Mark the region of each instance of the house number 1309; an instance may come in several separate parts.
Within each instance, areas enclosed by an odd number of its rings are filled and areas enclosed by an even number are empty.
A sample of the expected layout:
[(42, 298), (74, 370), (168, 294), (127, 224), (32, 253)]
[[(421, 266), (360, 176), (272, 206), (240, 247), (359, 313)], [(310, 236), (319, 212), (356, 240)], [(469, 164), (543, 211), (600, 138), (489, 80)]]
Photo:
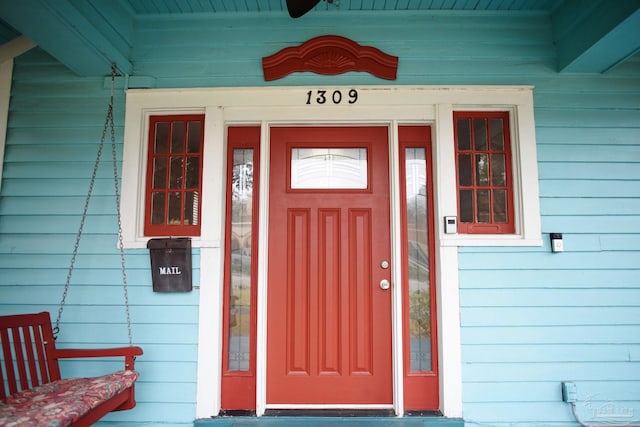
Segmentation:
[(307, 92), (307, 98), (306, 103), (307, 105), (314, 104), (324, 104), (328, 102), (332, 102), (334, 104), (340, 104), (344, 101), (350, 104), (355, 104), (358, 99), (358, 93), (356, 89), (350, 89), (345, 97), (341, 90), (335, 90), (332, 92), (324, 90), (311, 90)]

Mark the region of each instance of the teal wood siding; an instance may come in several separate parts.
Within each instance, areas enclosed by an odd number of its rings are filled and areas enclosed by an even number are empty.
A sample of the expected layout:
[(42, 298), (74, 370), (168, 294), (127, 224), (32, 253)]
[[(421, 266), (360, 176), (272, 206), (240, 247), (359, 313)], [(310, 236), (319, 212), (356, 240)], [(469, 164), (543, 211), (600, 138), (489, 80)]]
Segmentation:
[[(561, 400), (560, 381), (575, 381), (578, 388), (578, 413), (590, 422), (598, 422), (589, 406), (611, 402), (640, 414), (640, 86), (640, 60), (632, 60), (603, 75), (557, 73), (550, 18), (540, 13), (503, 14), (499, 13), (392, 13), (352, 12), (293, 21), (284, 14), (245, 14), (193, 19), (148, 17), (137, 22), (133, 32), (133, 76), (154, 76), (157, 87), (193, 87), (289, 85), (533, 85), (544, 247), (504, 248), (460, 247), (460, 296), (462, 335), (463, 413), (469, 426), (577, 426), (569, 406)], [(50, 57), (36, 50), (16, 59), (0, 206), (0, 311), (6, 314), (47, 309), (56, 313), (109, 97), (102, 78), (78, 78)], [(185, 294), (153, 294), (147, 250), (126, 250), (134, 341), (146, 351), (136, 364), (142, 375), (137, 390), (139, 406), (133, 411), (109, 415), (103, 423), (189, 425), (195, 418), (198, 290)], [(125, 344), (127, 335), (122, 302), (109, 152), (99, 175), (62, 327), (61, 345)], [(330, 77), (301, 72), (267, 84), (262, 79), (261, 58), (324, 33), (341, 35), (400, 57), (397, 82), (382, 81), (362, 72)], [(65, 365), (68, 374), (86, 375), (113, 367), (93, 361)], [(124, 95), (116, 92), (116, 139), (122, 148)], [(564, 234), (565, 253), (552, 254), (547, 238), (550, 231)], [(194, 284), (198, 284), (198, 271), (194, 271)], [(200, 261), (196, 250), (194, 266)]]
[[(535, 103), (542, 223), (544, 246), (540, 248), (460, 248), (460, 283), (463, 356), (463, 388), (465, 420), (472, 425), (513, 425), (517, 420), (524, 425), (564, 426), (575, 425), (568, 405), (561, 401), (560, 381), (575, 381), (578, 392), (577, 412), (586, 423), (637, 422), (640, 410), (640, 230), (640, 64), (637, 59), (604, 75), (541, 75), (528, 77), (535, 85)], [(563, 232), (565, 253), (550, 253), (549, 232)]]
[[(109, 89), (104, 89), (104, 78), (78, 78), (42, 51), (34, 50), (17, 59), (15, 67), (0, 205), (0, 313), (7, 314), (49, 310), (54, 318), (57, 313), (103, 127), (109, 99)], [(194, 417), (197, 346), (198, 292), (174, 294), (152, 293), (149, 253), (146, 249), (128, 250), (126, 256), (128, 289), (134, 344), (142, 346), (145, 354), (137, 360), (136, 367), (142, 376), (136, 386), (137, 410), (108, 415), (104, 420), (127, 425), (136, 422), (155, 424), (160, 421), (168, 425), (190, 425)], [(63, 315), (58, 343), (60, 347), (98, 347), (127, 345), (128, 339), (119, 253), (116, 246), (117, 230), (110, 138), (108, 134)], [(89, 376), (122, 369), (122, 363), (88, 360), (79, 362), (65, 362), (62, 366), (64, 376)], [(124, 95), (120, 90), (115, 97), (115, 129), (118, 159), (121, 160), (124, 113)], [(193, 266), (199, 266), (199, 255), (194, 250)], [(198, 284), (199, 270), (193, 272), (194, 284)]]
[[(384, 18), (366, 11), (292, 21), (287, 15), (237, 15), (209, 18), (186, 19), (179, 16), (144, 19), (138, 22), (134, 50), (135, 74), (156, 76), (158, 87), (243, 86), (264, 86), (260, 59), (287, 47), (299, 44), (318, 35), (335, 34), (350, 38), (362, 45), (371, 45), (400, 58), (396, 84), (531, 84), (531, 76), (550, 74), (555, 78), (555, 60), (548, 16), (541, 14), (515, 14), (506, 19), (503, 14), (489, 12), (476, 19), (467, 14), (435, 13), (385, 13)], [(266, 83), (272, 85), (342, 84), (347, 85), (390, 84), (366, 73), (352, 73), (329, 77), (306, 73), (295, 73), (284, 79)]]

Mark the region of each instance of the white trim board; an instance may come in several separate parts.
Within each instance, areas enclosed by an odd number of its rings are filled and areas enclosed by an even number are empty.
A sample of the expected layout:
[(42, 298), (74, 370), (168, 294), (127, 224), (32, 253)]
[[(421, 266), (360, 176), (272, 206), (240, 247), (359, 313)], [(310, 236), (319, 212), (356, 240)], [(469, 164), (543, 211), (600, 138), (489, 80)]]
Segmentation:
[(6, 141), (8, 118), (14, 63), (13, 59), (37, 46), (35, 42), (23, 35), (12, 40), (0, 45), (0, 191), (2, 184), (2, 175), (4, 160), (4, 154)]
[[(193, 246), (202, 248), (200, 271), (200, 326), (198, 352), (197, 418), (216, 416), (220, 408), (221, 348), (222, 332), (220, 326), (223, 259), (222, 246), (224, 228), (224, 190), (226, 147), (226, 125), (251, 124), (262, 127), (260, 217), (261, 224), (268, 222), (268, 130), (271, 125), (300, 125), (387, 124), (390, 129), (391, 147), (396, 147), (397, 126), (404, 124), (427, 124), (432, 126), (435, 201), (436, 249), (441, 412), (448, 417), (462, 416), (462, 379), (457, 246), (480, 246), (541, 245), (537, 167), (532, 88), (527, 86), (362, 86), (339, 86), (335, 87), (285, 87), (127, 90), (122, 193), (123, 230), (126, 248), (145, 248), (147, 238), (142, 233), (148, 126), (148, 116), (158, 114), (205, 113), (205, 140), (202, 215), (203, 223), (201, 236), (193, 239)], [(453, 131), (453, 110), (509, 110), (512, 118), (513, 164), (517, 222), (515, 234), (507, 236), (495, 235), (473, 236), (444, 234), (442, 219), (457, 212), (456, 183)], [(266, 273), (267, 227), (261, 227), (258, 268), (259, 272), (257, 390), (257, 414), (262, 415), (266, 408)], [(344, 95), (341, 103), (307, 104), (309, 91), (348, 94), (354, 88), (358, 94), (357, 102), (349, 105)], [(402, 414), (401, 360), (397, 347), (402, 340), (394, 339), (395, 347), (394, 408)], [(396, 187), (399, 180), (395, 153), (391, 153), (392, 183)], [(394, 197), (391, 209), (395, 212), (398, 203)], [(393, 332), (399, 337), (400, 325)], [(392, 238), (396, 247), (398, 238)]]
[(9, 106), (10, 101), (13, 67), (13, 59), (10, 59), (0, 62), (0, 191), (2, 184), (2, 176), (4, 160), (4, 155), (7, 131)]

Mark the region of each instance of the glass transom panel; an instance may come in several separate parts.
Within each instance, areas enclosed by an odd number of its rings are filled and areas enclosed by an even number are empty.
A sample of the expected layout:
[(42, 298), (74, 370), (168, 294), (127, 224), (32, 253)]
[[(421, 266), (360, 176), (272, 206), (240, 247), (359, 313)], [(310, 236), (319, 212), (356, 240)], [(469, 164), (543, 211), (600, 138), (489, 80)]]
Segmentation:
[(328, 147), (326, 148), (292, 148), (291, 155), (291, 189), (368, 189), (368, 161), (366, 148), (340, 148)]

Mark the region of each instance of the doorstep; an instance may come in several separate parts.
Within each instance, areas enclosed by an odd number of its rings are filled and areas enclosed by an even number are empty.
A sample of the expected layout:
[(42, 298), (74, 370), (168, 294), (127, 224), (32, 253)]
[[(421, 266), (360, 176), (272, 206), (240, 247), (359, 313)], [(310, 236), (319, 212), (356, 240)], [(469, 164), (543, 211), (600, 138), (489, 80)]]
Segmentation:
[(383, 427), (387, 426), (394, 427), (464, 427), (464, 421), (460, 418), (448, 418), (440, 416), (373, 417), (325, 416), (264, 416), (260, 417), (250, 416), (222, 416), (206, 419), (195, 420), (194, 427), (297, 427), (301, 426), (308, 427)]

